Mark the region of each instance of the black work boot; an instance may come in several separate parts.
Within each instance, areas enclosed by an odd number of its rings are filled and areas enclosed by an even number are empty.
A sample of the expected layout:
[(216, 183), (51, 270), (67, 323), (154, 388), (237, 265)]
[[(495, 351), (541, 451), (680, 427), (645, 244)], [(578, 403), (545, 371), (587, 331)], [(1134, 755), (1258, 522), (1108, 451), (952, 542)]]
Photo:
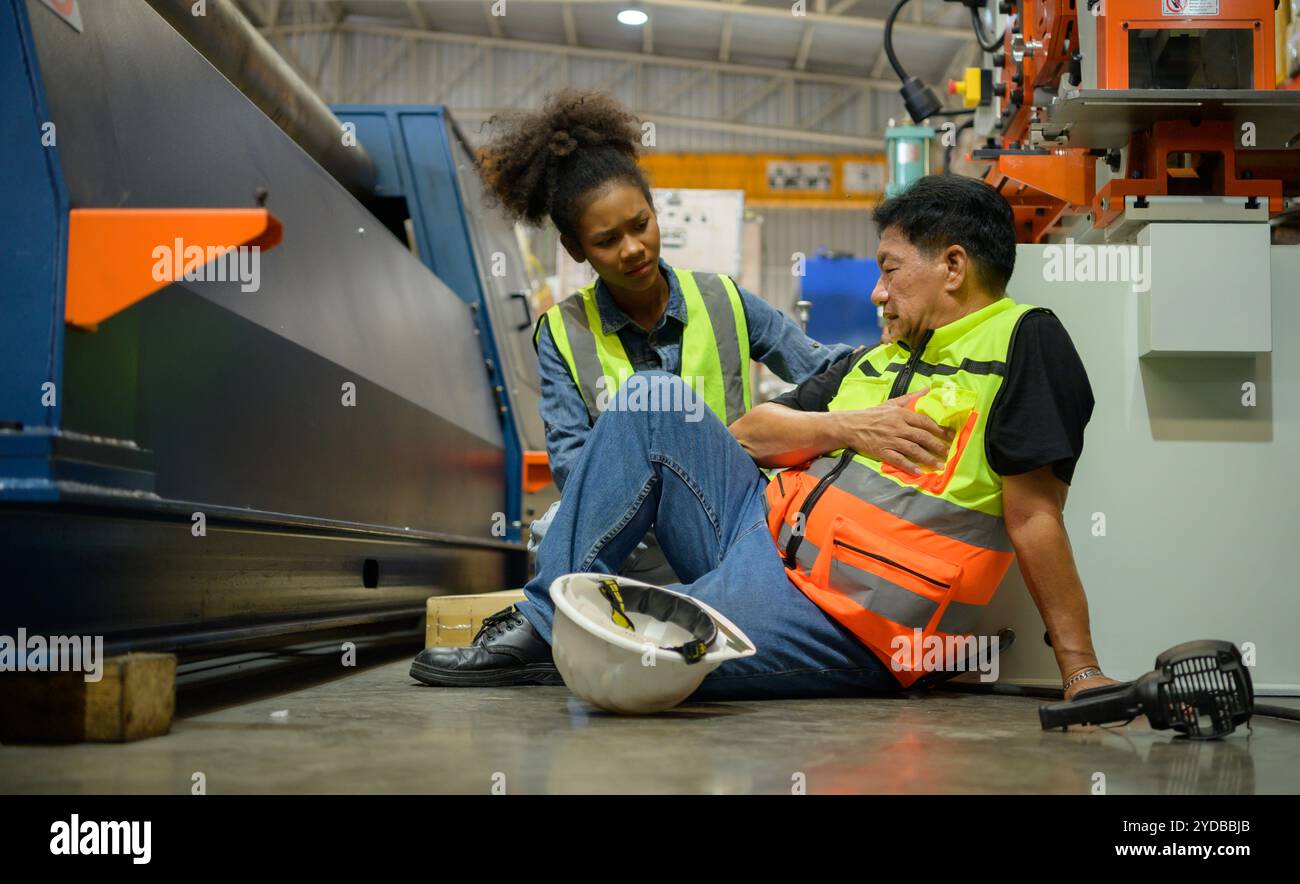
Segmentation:
[(411, 677), (427, 685), (480, 687), (534, 684), (547, 685), (562, 685), (563, 681), (553, 661), (550, 645), (545, 642), (527, 619), (512, 606), (486, 618), (470, 646), (458, 648), (438, 647), (427, 648), (414, 659), (410, 672)]

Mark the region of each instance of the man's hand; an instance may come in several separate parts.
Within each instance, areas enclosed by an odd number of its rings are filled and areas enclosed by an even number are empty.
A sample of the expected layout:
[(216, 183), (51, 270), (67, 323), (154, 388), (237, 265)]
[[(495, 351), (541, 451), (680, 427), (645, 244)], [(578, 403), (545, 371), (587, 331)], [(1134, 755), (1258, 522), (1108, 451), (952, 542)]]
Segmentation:
[(954, 435), (952, 431), (937, 424), (930, 418), (911, 410), (906, 406), (927, 392), (928, 388), (889, 400), (881, 405), (862, 410), (834, 412), (841, 422), (840, 434), (844, 446), (914, 474), (922, 473), (919, 463), (939, 470), (943, 467)]
[(896, 398), (869, 409), (846, 411), (802, 411), (771, 403), (760, 404), (730, 425), (730, 431), (760, 467), (793, 467), (838, 449), (849, 448), (914, 474), (920, 473), (918, 462), (941, 469), (954, 434), (924, 416), (905, 407), (928, 390)]
[(1087, 678), (1075, 683), (1065, 690), (1064, 699), (1067, 701), (1073, 700), (1079, 692), (1103, 687), (1120, 683), (1115, 680), (1111, 679), (1103, 675), (1098, 675)]

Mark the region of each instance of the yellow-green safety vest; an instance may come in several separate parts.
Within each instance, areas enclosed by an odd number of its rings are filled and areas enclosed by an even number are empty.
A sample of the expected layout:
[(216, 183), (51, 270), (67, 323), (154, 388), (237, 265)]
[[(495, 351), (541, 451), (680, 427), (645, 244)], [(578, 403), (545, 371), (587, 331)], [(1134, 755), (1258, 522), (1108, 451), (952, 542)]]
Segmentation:
[[(750, 353), (748, 327), (739, 291), (729, 276), (672, 268), (686, 303), (687, 321), (683, 332), (681, 376), (694, 388), (714, 414), (727, 425), (744, 415), (750, 408)], [(603, 333), (596, 296), (597, 279), (547, 310), (539, 319), (532, 339), (536, 349), (541, 327), (545, 323), (581, 395), (593, 424), (602, 408), (635, 370), (617, 334)]]
[[(970, 453), (956, 451), (961, 439), (954, 440), (952, 453), (959, 454), (950, 475), (945, 471), (924, 474), (918, 487), (966, 508), (1002, 517), (1002, 478), (991, 469), (986, 456), (985, 435), (988, 420), (1004, 380), (1015, 329), (1026, 314), (1043, 309), (1018, 303), (1004, 296), (986, 307), (930, 333), (921, 352), (909, 350), (900, 344), (878, 347), (864, 355), (846, 377), (828, 407), (829, 411), (870, 408), (900, 395), (949, 382), (975, 394), (976, 403), (965, 447)], [(858, 453), (853, 460), (872, 471), (907, 481), (900, 470)]]
[(785, 471), (768, 486), (769, 528), (784, 558), (789, 579), (816, 604), (850, 630), (892, 668), (901, 685), (908, 686), (923, 678), (921, 647), (932, 637), (969, 635), (1015, 557), (1003, 519), (1002, 480), (989, 464), (984, 437), (1005, 379), (1016, 328), (1026, 314), (1040, 309), (1004, 298), (927, 334), (914, 350), (899, 343), (877, 346), (857, 360), (827, 407), (831, 411), (871, 408), (906, 393), (930, 387), (932, 393), (910, 406), (957, 431), (943, 468), (914, 476), (865, 454), (842, 450), (817, 458), (806, 469)]

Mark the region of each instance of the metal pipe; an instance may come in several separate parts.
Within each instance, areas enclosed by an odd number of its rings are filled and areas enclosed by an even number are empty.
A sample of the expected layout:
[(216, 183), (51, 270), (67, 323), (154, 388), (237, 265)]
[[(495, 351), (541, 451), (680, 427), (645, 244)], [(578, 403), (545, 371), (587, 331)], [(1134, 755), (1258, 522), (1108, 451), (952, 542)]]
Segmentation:
[(357, 197), (372, 196), (376, 173), (372, 160), (358, 141), (353, 147), (344, 145), (342, 124), (323, 101), (246, 18), (232, 0), (207, 0), (205, 14), (197, 17), (192, 12), (193, 0), (147, 0), (152, 7), (216, 68), (328, 172)]

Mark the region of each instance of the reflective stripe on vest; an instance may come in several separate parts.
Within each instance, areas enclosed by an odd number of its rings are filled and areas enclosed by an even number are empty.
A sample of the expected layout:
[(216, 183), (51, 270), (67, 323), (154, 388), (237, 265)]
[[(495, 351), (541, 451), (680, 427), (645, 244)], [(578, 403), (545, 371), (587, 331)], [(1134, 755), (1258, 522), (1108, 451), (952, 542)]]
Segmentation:
[(787, 575), (811, 600), (850, 630), (883, 660), (905, 687), (927, 674), (911, 665), (925, 656), (915, 643), (918, 629), (922, 640), (969, 634), (994, 594), (1015, 555), (1002, 517), (1001, 480), (988, 463), (983, 435), (1004, 379), (1016, 328), (1025, 314), (1036, 309), (1004, 298), (929, 335), (921, 353), (911, 353), (901, 344), (883, 345), (862, 356), (846, 376), (828, 410), (872, 408), (899, 394), (896, 383), (909, 393), (946, 379), (976, 394), (976, 404), (961, 427), (943, 469), (915, 477), (855, 452), (834, 452), (768, 486), (769, 526), (780, 550), (787, 555)]
[[(748, 328), (739, 292), (732, 280), (726, 276), (673, 269), (687, 307), (687, 322), (683, 331), (681, 376), (686, 379), (720, 420), (729, 425), (750, 408), (749, 364), (750, 360)], [(581, 394), (593, 424), (607, 402), (635, 370), (617, 334), (602, 333), (595, 281), (544, 312), (533, 335), (535, 348), (544, 321)]]
[[(864, 609), (869, 610), (910, 630), (926, 628), (938, 607), (938, 603), (873, 573), (832, 557), (828, 573), (828, 581), (830, 588), (851, 599)], [(950, 600), (936, 628), (939, 633), (961, 634), (970, 632), (977, 623), (982, 606)], [(797, 559), (799, 568), (806, 572), (811, 570), (821, 551), (813, 544), (805, 540), (798, 548)], [(783, 521), (778, 532), (778, 546), (786, 548), (792, 536), (791, 526)]]

